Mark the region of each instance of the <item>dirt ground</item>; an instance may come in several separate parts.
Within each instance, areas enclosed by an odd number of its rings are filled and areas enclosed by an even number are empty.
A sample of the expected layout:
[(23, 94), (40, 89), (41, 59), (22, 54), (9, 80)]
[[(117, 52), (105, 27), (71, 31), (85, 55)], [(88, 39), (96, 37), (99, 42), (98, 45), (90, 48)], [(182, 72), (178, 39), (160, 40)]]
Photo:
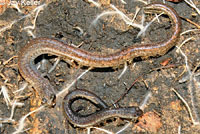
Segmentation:
[[(36, 91), (30, 85), (24, 90), (20, 92), (14, 92), (22, 87), (25, 81), (19, 73), (17, 64), (19, 51), (23, 47), (34, 37), (44, 37), (55, 38), (77, 46), (81, 44), (80, 48), (93, 52), (106, 53), (111, 53), (115, 51), (137, 43), (157, 42), (161, 40), (166, 40), (173, 34), (173, 29), (168, 17), (164, 16), (160, 16), (160, 23), (156, 20), (147, 30), (144, 36), (136, 37), (140, 29), (129, 26), (118, 16), (113, 14), (102, 17), (95, 23), (93, 23), (96, 17), (100, 14), (106, 11), (115, 11), (109, 6), (112, 4), (130, 18), (133, 18), (137, 8), (141, 8), (146, 4), (130, 0), (125, 0), (126, 4), (119, 0), (101, 0), (97, 1), (102, 5), (99, 8), (85, 0), (52, 0), (39, 3), (39, 5), (20, 5), (21, 13), (15, 8), (8, 6), (5, 10), (0, 17), (0, 83), (1, 87), (0, 102), (0, 134), (12, 134), (18, 127), (20, 118), (39, 107), (41, 102)], [(174, 89), (184, 98), (191, 108), (194, 120), (198, 122), (200, 109), (200, 82), (199, 74), (200, 52), (200, 45), (199, 30), (182, 34), (175, 45), (178, 46), (185, 40), (192, 37), (194, 39), (187, 42), (181, 47), (182, 53), (175, 47), (170, 50), (167, 54), (159, 57), (150, 57), (143, 59), (134, 59), (120, 79), (117, 78), (123, 70), (123, 66), (116, 69), (109, 68), (101, 69), (94, 69), (88, 72), (77, 81), (69, 90), (77, 89), (87, 89), (96, 94), (111, 106), (117, 100), (134, 84), (128, 93), (120, 100), (118, 104), (123, 107), (134, 105), (140, 107), (149, 94), (150, 96), (144, 107), (144, 115), (130, 125), (121, 133), (126, 134), (138, 133), (139, 134), (175, 134), (179, 132), (183, 134), (200, 134), (200, 125), (193, 125), (188, 110), (183, 102), (171, 89)], [(87, 133), (86, 129), (75, 128), (69, 124), (63, 114), (61, 103), (63, 98), (60, 97), (55, 108), (45, 108), (38, 112), (32, 114), (26, 118), (24, 127), (21, 134), (64, 134)], [(74, 67), (61, 60), (53, 72), (48, 74), (48, 78), (58, 92), (65, 88), (83, 72), (87, 70), (87, 68)], [(199, 24), (200, 20), (199, 13), (183, 1), (178, 3), (165, 2), (176, 10), (180, 16), (189, 19), (193, 22)], [(96, 127), (102, 128), (115, 133), (127, 125), (127, 120), (115, 118), (96, 125)], [(200, 28), (182, 18), (182, 32), (193, 29)], [(51, 68), (57, 58), (51, 56), (47, 58), (47, 63), (43, 70), (41, 67), (40, 71), (46, 72)], [(14, 111), (13, 121), (2, 121), (10, 117), (13, 104), (15, 99), (19, 102), (25, 104), (22, 106), (17, 106)], [(5, 88), (7, 89), (11, 102), (7, 105), (4, 98)], [(136, 23), (141, 23), (142, 14), (140, 11), (136, 18)], [(39, 12), (33, 10), (45, 3), (47, 5)], [(93, 128), (90, 133), (94, 134), (106, 133)], [(151, 15), (146, 15), (145, 24), (155, 16)], [(192, 0), (199, 9), (200, 7), (200, 0)], [(94, 111), (94, 107), (90, 106), (86, 112)], [(83, 102), (77, 105), (83, 104), (85, 107), (87, 103)], [(193, 103), (191, 100), (191, 92), (193, 95)], [(153, 1), (162, 2), (162, 0), (151, 0)], [(34, 26), (35, 23), (35, 27), (31, 28), (27, 26)], [(194, 75), (188, 76), (189, 72)], [(169, 63), (164, 66), (165, 61)]]

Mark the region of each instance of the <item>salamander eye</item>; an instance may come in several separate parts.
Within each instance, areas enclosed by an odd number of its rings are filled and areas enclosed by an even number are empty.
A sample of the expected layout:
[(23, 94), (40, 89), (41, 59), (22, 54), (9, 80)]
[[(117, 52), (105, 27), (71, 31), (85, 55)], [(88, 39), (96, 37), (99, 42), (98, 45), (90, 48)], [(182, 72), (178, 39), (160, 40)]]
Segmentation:
[(143, 111), (138, 107), (137, 106), (136, 111), (137, 115), (136, 113), (137, 116), (142, 116), (143, 115)]

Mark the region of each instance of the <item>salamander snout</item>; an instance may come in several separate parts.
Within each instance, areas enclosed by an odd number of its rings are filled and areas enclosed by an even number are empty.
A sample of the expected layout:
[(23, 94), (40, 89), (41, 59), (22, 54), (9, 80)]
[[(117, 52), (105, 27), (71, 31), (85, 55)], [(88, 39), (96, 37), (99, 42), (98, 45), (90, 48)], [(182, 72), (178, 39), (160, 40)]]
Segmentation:
[(143, 111), (138, 107), (135, 108), (136, 112), (136, 115), (134, 116), (139, 117), (143, 115)]

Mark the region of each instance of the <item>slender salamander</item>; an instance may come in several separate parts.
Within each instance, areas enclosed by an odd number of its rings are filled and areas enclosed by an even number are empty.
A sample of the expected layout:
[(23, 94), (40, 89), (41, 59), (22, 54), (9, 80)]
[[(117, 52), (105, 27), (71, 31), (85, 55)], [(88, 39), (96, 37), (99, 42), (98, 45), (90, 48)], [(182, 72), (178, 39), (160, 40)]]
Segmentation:
[[(80, 128), (88, 127), (92, 126), (100, 122), (109, 118), (116, 117), (118, 117), (128, 119), (135, 119), (142, 115), (143, 113), (143, 111), (139, 109), (139, 107), (132, 106), (132, 107), (119, 108), (115, 108), (109, 109), (109, 108), (106, 103), (93, 93), (86, 90), (81, 89), (79, 89), (71, 92), (66, 95), (63, 102), (63, 109), (67, 119), (76, 127), (82, 127)], [(94, 113), (87, 115), (81, 115), (77, 113), (72, 110), (72, 105), (74, 101), (78, 99), (78, 98), (85, 99), (90, 101), (96, 106), (99, 108), (100, 108), (100, 110)]]
[(143, 57), (152, 56), (163, 55), (167, 52), (174, 46), (176, 41), (180, 34), (181, 28), (181, 22), (180, 18), (174, 9), (169, 6), (165, 4), (157, 3), (145, 5), (144, 10), (146, 12), (164, 12), (170, 17), (174, 24), (173, 28), (174, 32), (168, 40), (156, 43), (146, 44), (133, 45), (111, 54), (103, 55), (89, 52), (85, 50), (69, 45), (57, 40), (49, 38), (37, 38), (31, 41), (21, 49), (19, 53), (18, 64), (19, 70), (24, 79), (28, 81), (39, 93), (41, 98), (46, 100), (46, 103), (50, 105), (55, 101), (55, 93), (54, 88), (47, 79), (44, 78), (34, 65), (34, 60), (39, 56), (43, 54), (50, 54), (59, 56), (69, 60), (73, 60), (84, 66), (89, 66), (95, 68), (113, 67), (117, 67), (120, 65), (137, 57)]

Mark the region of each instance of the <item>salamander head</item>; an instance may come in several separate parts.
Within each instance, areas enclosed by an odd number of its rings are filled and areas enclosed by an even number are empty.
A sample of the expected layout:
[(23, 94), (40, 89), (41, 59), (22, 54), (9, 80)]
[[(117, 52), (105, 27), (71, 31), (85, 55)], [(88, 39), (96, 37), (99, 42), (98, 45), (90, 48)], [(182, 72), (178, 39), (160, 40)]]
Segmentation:
[(138, 107), (135, 108), (136, 113), (135, 116), (138, 117), (142, 116), (143, 115), (143, 111)]

